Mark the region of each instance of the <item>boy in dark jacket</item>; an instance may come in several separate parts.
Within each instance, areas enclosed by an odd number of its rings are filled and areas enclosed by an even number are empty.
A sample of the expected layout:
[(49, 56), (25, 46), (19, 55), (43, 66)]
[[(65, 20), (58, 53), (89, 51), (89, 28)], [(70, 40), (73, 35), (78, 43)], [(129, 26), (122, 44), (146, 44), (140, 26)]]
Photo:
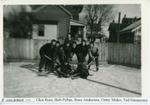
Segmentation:
[(45, 55), (46, 59), (46, 63), (45, 68), (48, 70), (46, 71), (53, 72), (54, 70), (54, 62), (53, 61), (55, 60), (56, 52), (56, 40), (52, 39), (54, 40), (51, 40), (50, 46), (47, 53)]
[(40, 57), (39, 70), (39, 72), (42, 72), (42, 69), (45, 64), (45, 68), (47, 66), (46, 62), (47, 64), (47, 58), (46, 60), (45, 55), (50, 56), (48, 57), (52, 56), (50, 54), (51, 48), (51, 44), (49, 43), (47, 43), (41, 47), (39, 51)]
[(64, 44), (63, 48), (65, 56), (66, 62), (68, 62), (69, 63), (71, 59), (71, 44), (68, 42)]
[(85, 40), (82, 40), (82, 43), (76, 46), (78, 47), (75, 49), (77, 49), (76, 54), (77, 52), (78, 63), (82, 63), (85, 62), (86, 59), (85, 59), (88, 53), (88, 46), (87, 48)]

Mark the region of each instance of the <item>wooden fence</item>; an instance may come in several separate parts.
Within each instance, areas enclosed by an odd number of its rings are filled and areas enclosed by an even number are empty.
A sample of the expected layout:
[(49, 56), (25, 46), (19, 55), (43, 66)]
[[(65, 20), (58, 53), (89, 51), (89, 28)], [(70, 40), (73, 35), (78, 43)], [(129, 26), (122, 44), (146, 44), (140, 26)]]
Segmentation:
[(100, 63), (104, 63), (108, 61), (108, 43), (97, 43), (97, 44), (99, 51), (99, 61)]
[(33, 47), (33, 40), (25, 39), (15, 39), (11, 38), (13, 39), (5, 39), (4, 43), (4, 47), (5, 55), (6, 55), (8, 59), (33, 59), (34, 57), (34, 55), (31, 49), (33, 49), (34, 45)]
[[(101, 62), (105, 62), (117, 64), (131, 65), (136, 66), (140, 66), (141, 64), (141, 45), (139, 44), (118, 43), (97, 43), (97, 45), (99, 49), (99, 61)], [(39, 50), (42, 45), (46, 43), (47, 40), (29, 39), (16, 39), (10, 38), (12, 39), (6, 39), (4, 42), (4, 53), (6, 53), (8, 59), (31, 59), (31, 60), (35, 59), (39, 59)]]
[(12, 38), (10, 39), (11, 38), (7, 39), (4, 42), (4, 50), (5, 54), (7, 57), (7, 59), (20, 59), (29, 60), (38, 59), (39, 57), (39, 50), (41, 46), (47, 42), (47, 40), (27, 39), (18, 39)]
[(123, 64), (123, 65), (136, 66), (141, 66), (141, 44), (137, 44), (121, 43), (117, 44), (119, 43), (109, 43), (108, 46), (108, 63)]
[[(30, 59), (28, 60), (32, 59), (30, 60), (35, 59), (39, 59), (39, 51), (40, 47), (46, 43), (47, 41), (48, 40), (34, 39), (19, 39), (11, 38), (10, 40), (10, 38), (4, 41), (4, 50), (6, 53), (8, 59), (26, 59), (24, 60), (28, 59), (26, 60)], [(99, 48), (99, 61), (102, 62), (107, 62), (108, 54), (108, 49), (107, 45), (109, 44), (105, 43), (107, 44), (103, 43), (97, 43), (97, 44)]]

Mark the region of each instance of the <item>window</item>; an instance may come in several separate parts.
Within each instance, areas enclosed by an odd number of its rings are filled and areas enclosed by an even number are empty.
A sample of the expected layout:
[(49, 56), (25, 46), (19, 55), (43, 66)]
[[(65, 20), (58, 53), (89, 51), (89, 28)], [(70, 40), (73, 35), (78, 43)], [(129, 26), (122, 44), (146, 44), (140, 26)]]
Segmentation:
[(38, 32), (38, 36), (39, 36), (43, 37), (44, 35), (44, 26), (45, 25), (41, 24), (39, 26)]

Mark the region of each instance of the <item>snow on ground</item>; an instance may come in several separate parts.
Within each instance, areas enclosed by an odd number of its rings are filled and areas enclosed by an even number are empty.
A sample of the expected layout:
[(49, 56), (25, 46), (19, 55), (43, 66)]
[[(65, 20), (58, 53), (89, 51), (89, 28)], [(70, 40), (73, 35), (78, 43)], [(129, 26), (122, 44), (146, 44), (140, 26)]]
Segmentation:
[(100, 70), (96, 73), (93, 65), (90, 71), (90, 75), (87, 80), (79, 78), (73, 80), (70, 78), (57, 78), (55, 75), (51, 74), (44, 76), (39, 76), (37, 72), (38, 68), (38, 65), (34, 63), (28, 62), (10, 62), (12, 63), (8, 63), (4, 64), (4, 97), (137, 97), (141, 96), (141, 70), (139, 69), (124, 66), (116, 65), (107, 65), (109, 64), (101, 65), (99, 66)]

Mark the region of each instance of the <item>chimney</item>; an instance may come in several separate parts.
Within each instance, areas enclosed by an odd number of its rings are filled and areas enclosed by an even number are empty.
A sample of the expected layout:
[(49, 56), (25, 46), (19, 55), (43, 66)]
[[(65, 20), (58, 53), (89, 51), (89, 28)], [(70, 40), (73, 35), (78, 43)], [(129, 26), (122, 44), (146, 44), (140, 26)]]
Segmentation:
[(126, 18), (126, 14), (125, 13), (124, 18)]
[(121, 12), (119, 12), (118, 20), (118, 24), (117, 37), (117, 43), (121, 42), (120, 41), (120, 37), (119, 33), (120, 29), (120, 24), (121, 16)]
[(136, 15), (134, 18), (137, 19)]
[(114, 19), (112, 22), (113, 23), (115, 23)]
[(134, 22), (137, 21), (137, 17), (135, 15), (134, 19)]
[(121, 14), (121, 12), (119, 12), (118, 20), (118, 24), (120, 24)]

